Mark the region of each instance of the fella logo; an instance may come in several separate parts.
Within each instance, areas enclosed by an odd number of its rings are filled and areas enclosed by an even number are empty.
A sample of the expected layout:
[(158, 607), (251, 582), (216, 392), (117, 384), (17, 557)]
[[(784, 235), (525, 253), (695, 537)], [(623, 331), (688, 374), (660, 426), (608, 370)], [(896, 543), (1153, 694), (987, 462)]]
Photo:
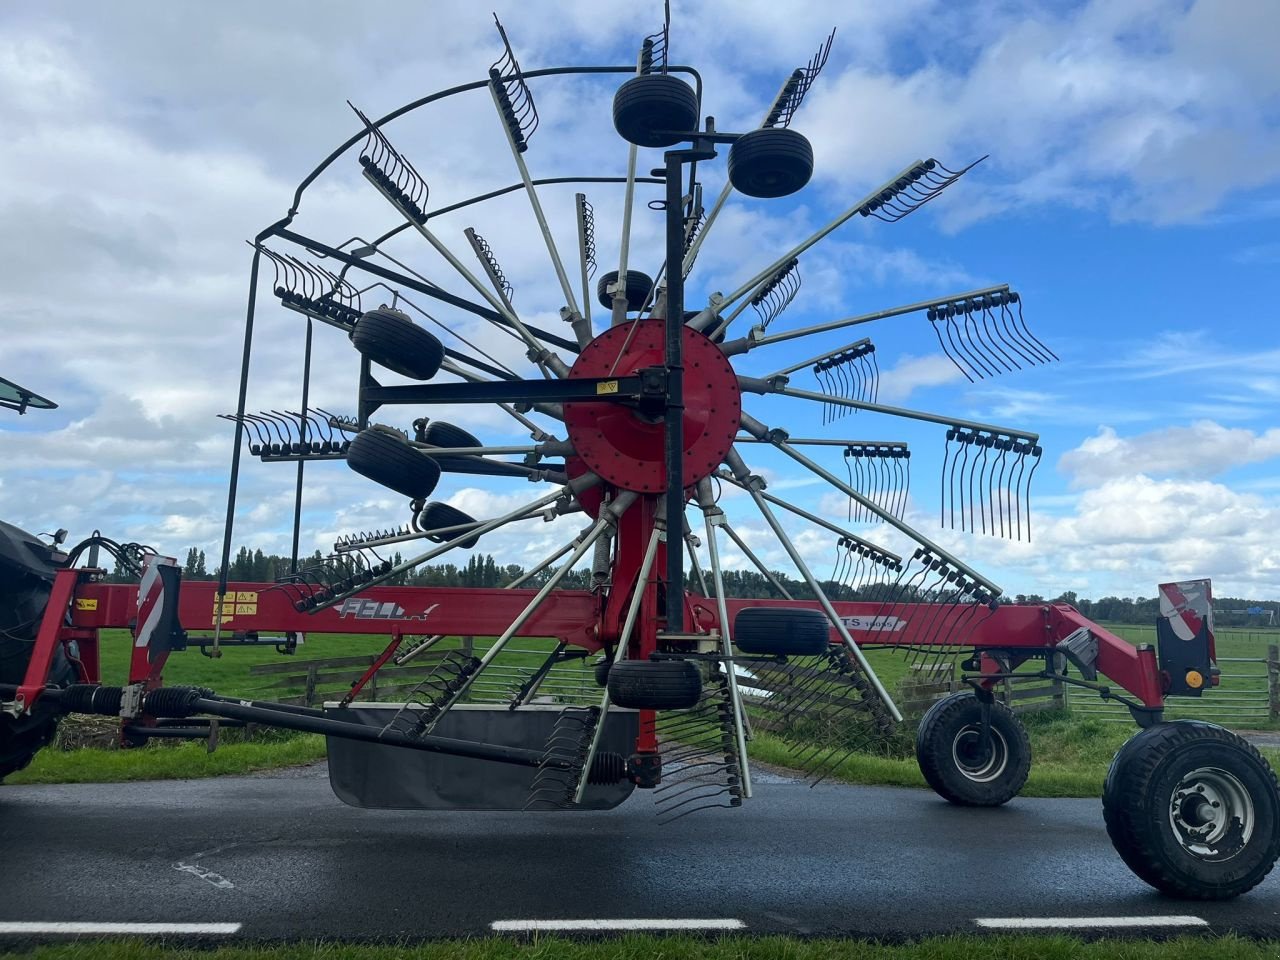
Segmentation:
[(339, 617), (366, 620), (425, 620), (440, 604), (434, 604), (427, 608), (421, 614), (408, 615), (402, 607), (390, 601), (382, 602), (367, 599), (349, 598), (343, 602), (339, 610)]

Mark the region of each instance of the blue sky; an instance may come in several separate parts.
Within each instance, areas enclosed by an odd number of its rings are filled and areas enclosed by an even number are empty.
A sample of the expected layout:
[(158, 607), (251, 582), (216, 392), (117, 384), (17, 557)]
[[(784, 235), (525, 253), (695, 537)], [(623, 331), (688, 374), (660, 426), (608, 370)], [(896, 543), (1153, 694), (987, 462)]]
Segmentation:
[[(992, 155), (927, 208), (894, 225), (857, 218), (801, 262), (805, 286), (773, 331), (1005, 281), (1024, 296), (1028, 323), (1062, 361), (969, 384), (945, 363), (923, 316), (900, 317), (858, 329), (875, 340), (886, 402), (1040, 432), (1045, 452), (1033, 492), (1035, 538), (1030, 545), (936, 529), (943, 429), (862, 412), (827, 426), (801, 401), (753, 398), (748, 411), (797, 435), (909, 441), (913, 449), (911, 522), (1013, 592), (1150, 595), (1165, 577), (1213, 576), (1219, 592), (1259, 599), (1280, 597), (1280, 337), (1275, 333), (1280, 266), (1280, 69), (1269, 46), (1280, 33), (1280, 7), (1268, 0), (959, 4), (906, 0), (900, 3), (674, 3), (672, 57), (704, 71), (707, 108), (725, 129), (754, 125), (784, 78), (837, 26), (833, 55), (793, 125), (813, 141), (818, 168), (807, 190), (785, 201), (734, 200), (709, 239), (692, 281), (695, 293), (729, 289), (876, 184), (921, 156), (956, 166)], [(0, 303), (8, 322), (0, 372), (60, 401), (59, 411), (0, 418), (0, 517), (38, 531), (61, 526), (150, 542), (173, 554), (195, 544), (213, 553), (220, 536), (230, 435), (215, 413), (232, 410), (249, 255), (243, 241), (285, 211), (298, 178), (354, 128), (345, 98), (376, 114), (441, 87), (479, 77), (500, 51), (487, 13), (461, 4), (378, 4), (371, 15), (337, 3), (188, 7), (146, 2), (108, 11), (59, 3), (6, 8), (0, 15), (0, 119), (12, 133), (0, 155), (0, 205), (7, 225)], [(499, 9), (524, 66), (625, 61), (660, 20), (660, 4), (581, 2)], [(516, 179), (487, 103), (463, 99), (389, 130), (445, 203)], [(621, 170), (626, 148), (608, 126), (609, 82), (536, 84), (543, 122), (526, 157), (536, 176)], [(522, 318), (553, 326), (562, 300), (523, 199), (514, 197), (438, 222), (456, 249), (468, 224), (488, 238), (513, 281)], [(336, 534), (406, 520), (399, 500), (334, 464), (313, 469), (303, 547), (327, 549)], [(309, 192), (298, 226), (334, 242), (396, 222), (350, 163), (339, 164)], [(266, 298), (249, 407), (277, 407), (296, 398), (301, 326)], [(279, 551), (287, 547), (293, 472), (252, 463), (246, 473), (235, 541)], [(353, 410), (354, 352), (331, 331), (319, 330), (317, 396), (330, 409)], [(758, 448), (743, 451), (779, 494), (838, 520), (841, 498)], [(445, 478), (436, 495), (478, 515), (491, 516), (537, 496), (536, 489)], [(490, 537), (480, 548), (530, 563), (573, 534), (574, 522)], [(737, 365), (761, 373), (854, 339), (835, 334), (758, 351)], [(443, 413), (493, 442), (519, 442), (512, 423), (488, 408)], [(724, 504), (750, 544), (781, 568), (783, 554), (739, 497)], [(593, 187), (604, 264), (616, 251), (620, 195)], [(661, 256), (658, 215), (637, 210), (637, 264), (652, 274)], [(394, 252), (457, 292), (466, 292), (422, 243), (407, 238)], [(543, 193), (563, 250), (572, 250), (572, 187)], [(820, 571), (829, 563), (831, 539), (799, 524), (792, 531)], [(723, 162), (704, 171), (709, 196), (723, 181)], [(860, 524), (854, 531), (895, 546), (887, 530)], [(499, 352), (507, 346), (487, 330), (465, 326)]]

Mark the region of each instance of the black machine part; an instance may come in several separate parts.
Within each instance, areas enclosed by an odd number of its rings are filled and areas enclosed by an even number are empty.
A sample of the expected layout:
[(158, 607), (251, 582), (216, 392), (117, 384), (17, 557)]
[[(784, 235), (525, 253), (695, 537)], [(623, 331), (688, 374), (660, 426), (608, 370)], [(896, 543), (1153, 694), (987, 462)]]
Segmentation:
[(1176, 634), (1168, 619), (1160, 616), (1156, 623), (1157, 648), (1160, 667), (1166, 678), (1166, 695), (1201, 697), (1206, 686), (1210, 685), (1218, 669), (1211, 656), (1211, 633), (1208, 621), (1204, 621), (1196, 634), (1189, 639), (1183, 639)]

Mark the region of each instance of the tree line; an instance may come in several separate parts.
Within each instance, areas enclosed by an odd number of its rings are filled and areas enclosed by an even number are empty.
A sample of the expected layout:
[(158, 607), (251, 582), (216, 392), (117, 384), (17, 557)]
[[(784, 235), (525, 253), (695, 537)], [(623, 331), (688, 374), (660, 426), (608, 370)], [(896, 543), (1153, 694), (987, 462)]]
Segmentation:
[[(525, 575), (525, 568), (518, 564), (500, 564), (491, 554), (473, 554), (465, 564), (446, 563), (423, 566), (412, 572), (405, 571), (387, 582), (393, 585), (461, 587), (502, 587)], [(1069, 590), (1049, 599), (1037, 594), (1018, 594), (1006, 601), (1019, 604), (1068, 603), (1094, 621), (1152, 624), (1159, 614), (1159, 598), (1106, 596), (1094, 601)], [(772, 571), (776, 584), (756, 570), (724, 570), (722, 574), (728, 597), (782, 598), (781, 586), (794, 599), (813, 599), (814, 594), (807, 584), (780, 571)], [(273, 582), (293, 574), (291, 558), (242, 546), (233, 556), (228, 568), (228, 580), (239, 582)], [(855, 590), (843, 583), (825, 579), (821, 586), (833, 600), (921, 602), (940, 598), (910, 585), (872, 583)], [(1250, 626), (1265, 622), (1265, 615), (1251, 615), (1233, 612), (1255, 607), (1280, 613), (1280, 602), (1221, 597), (1215, 599), (1215, 623), (1220, 626)], [(317, 550), (313, 555), (299, 559), (298, 568), (309, 573), (323, 567), (335, 578), (348, 576), (362, 564), (353, 553), (336, 559), (326, 558)], [(205, 552), (194, 547), (188, 550), (181, 570), (186, 580), (216, 580), (220, 569), (209, 570)], [(590, 589), (592, 571), (582, 568), (568, 573), (560, 584), (566, 589)], [(529, 587), (545, 585), (552, 572), (545, 569), (527, 580)], [(686, 572), (690, 590), (701, 592), (696, 570)], [(386, 559), (399, 566), (403, 556), (396, 552)], [(129, 580), (118, 568), (111, 579)]]

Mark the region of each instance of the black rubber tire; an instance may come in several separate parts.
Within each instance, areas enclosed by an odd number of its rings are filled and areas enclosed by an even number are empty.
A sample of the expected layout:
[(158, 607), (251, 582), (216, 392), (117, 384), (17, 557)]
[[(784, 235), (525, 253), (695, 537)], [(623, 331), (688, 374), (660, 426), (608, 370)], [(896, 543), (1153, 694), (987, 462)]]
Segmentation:
[[(31, 713), (15, 718), (7, 714), (0, 715), (0, 780), (26, 767), (40, 750), (52, 742), (62, 715), (55, 707), (43, 700), (37, 702)], [(24, 679), (33, 644), (16, 640), (0, 641), (0, 683), (20, 683)], [(58, 646), (48, 676), (48, 683), (65, 686), (78, 680), (77, 673)]]
[(608, 673), (607, 687), (612, 705), (624, 708), (660, 710), (684, 709), (696, 705), (702, 693), (702, 678), (697, 666), (688, 660), (624, 660), (614, 664)]
[(734, 620), (732, 637), (734, 642), (742, 652), (749, 654), (795, 656), (821, 656), (829, 650), (831, 622), (823, 612), (811, 609), (793, 609), (773, 607), (750, 607), (740, 610)]
[(421, 381), (430, 380), (437, 373), (444, 358), (444, 350), (441, 343), (432, 333), (415, 324), (404, 312), (383, 306), (364, 313), (356, 324), (351, 340), (357, 350), (370, 361), (408, 378)]
[[(649, 296), (653, 286), (653, 281), (649, 276), (639, 271), (628, 270), (624, 291), (627, 302), (627, 312), (637, 312), (642, 309)], [(612, 296), (608, 292), (608, 287), (616, 281), (619, 275), (617, 270), (606, 272), (597, 283), (597, 298), (605, 309), (612, 310), (613, 306)]]
[[(1171, 896), (1200, 900), (1225, 900), (1247, 892), (1267, 877), (1280, 855), (1280, 790), (1273, 770), (1252, 744), (1220, 726), (1200, 721), (1174, 721), (1143, 729), (1127, 741), (1115, 755), (1104, 783), (1103, 806), (1106, 828), (1116, 850), (1134, 873), (1151, 886)], [(1228, 773), (1245, 792), (1252, 807), (1252, 831), (1236, 850), (1223, 857), (1206, 846), (1203, 854), (1188, 850), (1179, 839), (1179, 828), (1173, 823), (1174, 799), (1184, 776), (1207, 769)], [(1187, 816), (1185, 804), (1178, 807), (1179, 816)], [(1231, 820), (1243, 830), (1241, 818)], [(1232, 838), (1229, 829), (1223, 840)]]
[(699, 127), (699, 103), (694, 89), (674, 75), (657, 73), (633, 77), (618, 88), (613, 99), (613, 117), (615, 129), (628, 142), (643, 147), (666, 147), (682, 142), (684, 134)]
[(919, 766), (926, 780), (939, 796), (956, 805), (989, 807), (1003, 804), (1014, 798), (1025, 784), (1031, 766), (1031, 747), (1025, 728), (1006, 705), (996, 700), (991, 706), (991, 725), (994, 756), (981, 767), (981, 758), (965, 764), (980, 739), (981, 705), (973, 691), (948, 695), (933, 704), (921, 719), (917, 732), (916, 752)]
[[(421, 530), (428, 531), (433, 529), (476, 522), (474, 518), (462, 511), (442, 502), (431, 502), (426, 505), (418, 515), (417, 524)], [(456, 540), (462, 537), (467, 537), (458, 544), (462, 549), (469, 549), (475, 546), (480, 539), (479, 535), (468, 535), (464, 532), (453, 532), (427, 536), (430, 540), (440, 543)]]
[(596, 684), (602, 688), (607, 687), (609, 673), (613, 664), (612, 658), (606, 655), (595, 662), (593, 666), (593, 672)]
[(360, 432), (351, 442), (346, 458), (348, 466), (356, 472), (411, 499), (424, 499), (430, 495), (439, 481), (441, 470), (437, 462), (410, 445), (406, 439), (391, 430), (379, 427), (371, 427)]
[(812, 148), (808, 140), (801, 134), (788, 128), (761, 128), (748, 133), (733, 143), (729, 151), (728, 166), (728, 177), (735, 189), (748, 196), (763, 198), (775, 198), (793, 194), (805, 186), (811, 177), (814, 165)]
[(449, 448), (479, 447), (484, 445), (476, 437), (465, 430), (450, 423), (439, 421), (432, 421), (427, 426), (423, 434), (425, 443), (433, 446)]

